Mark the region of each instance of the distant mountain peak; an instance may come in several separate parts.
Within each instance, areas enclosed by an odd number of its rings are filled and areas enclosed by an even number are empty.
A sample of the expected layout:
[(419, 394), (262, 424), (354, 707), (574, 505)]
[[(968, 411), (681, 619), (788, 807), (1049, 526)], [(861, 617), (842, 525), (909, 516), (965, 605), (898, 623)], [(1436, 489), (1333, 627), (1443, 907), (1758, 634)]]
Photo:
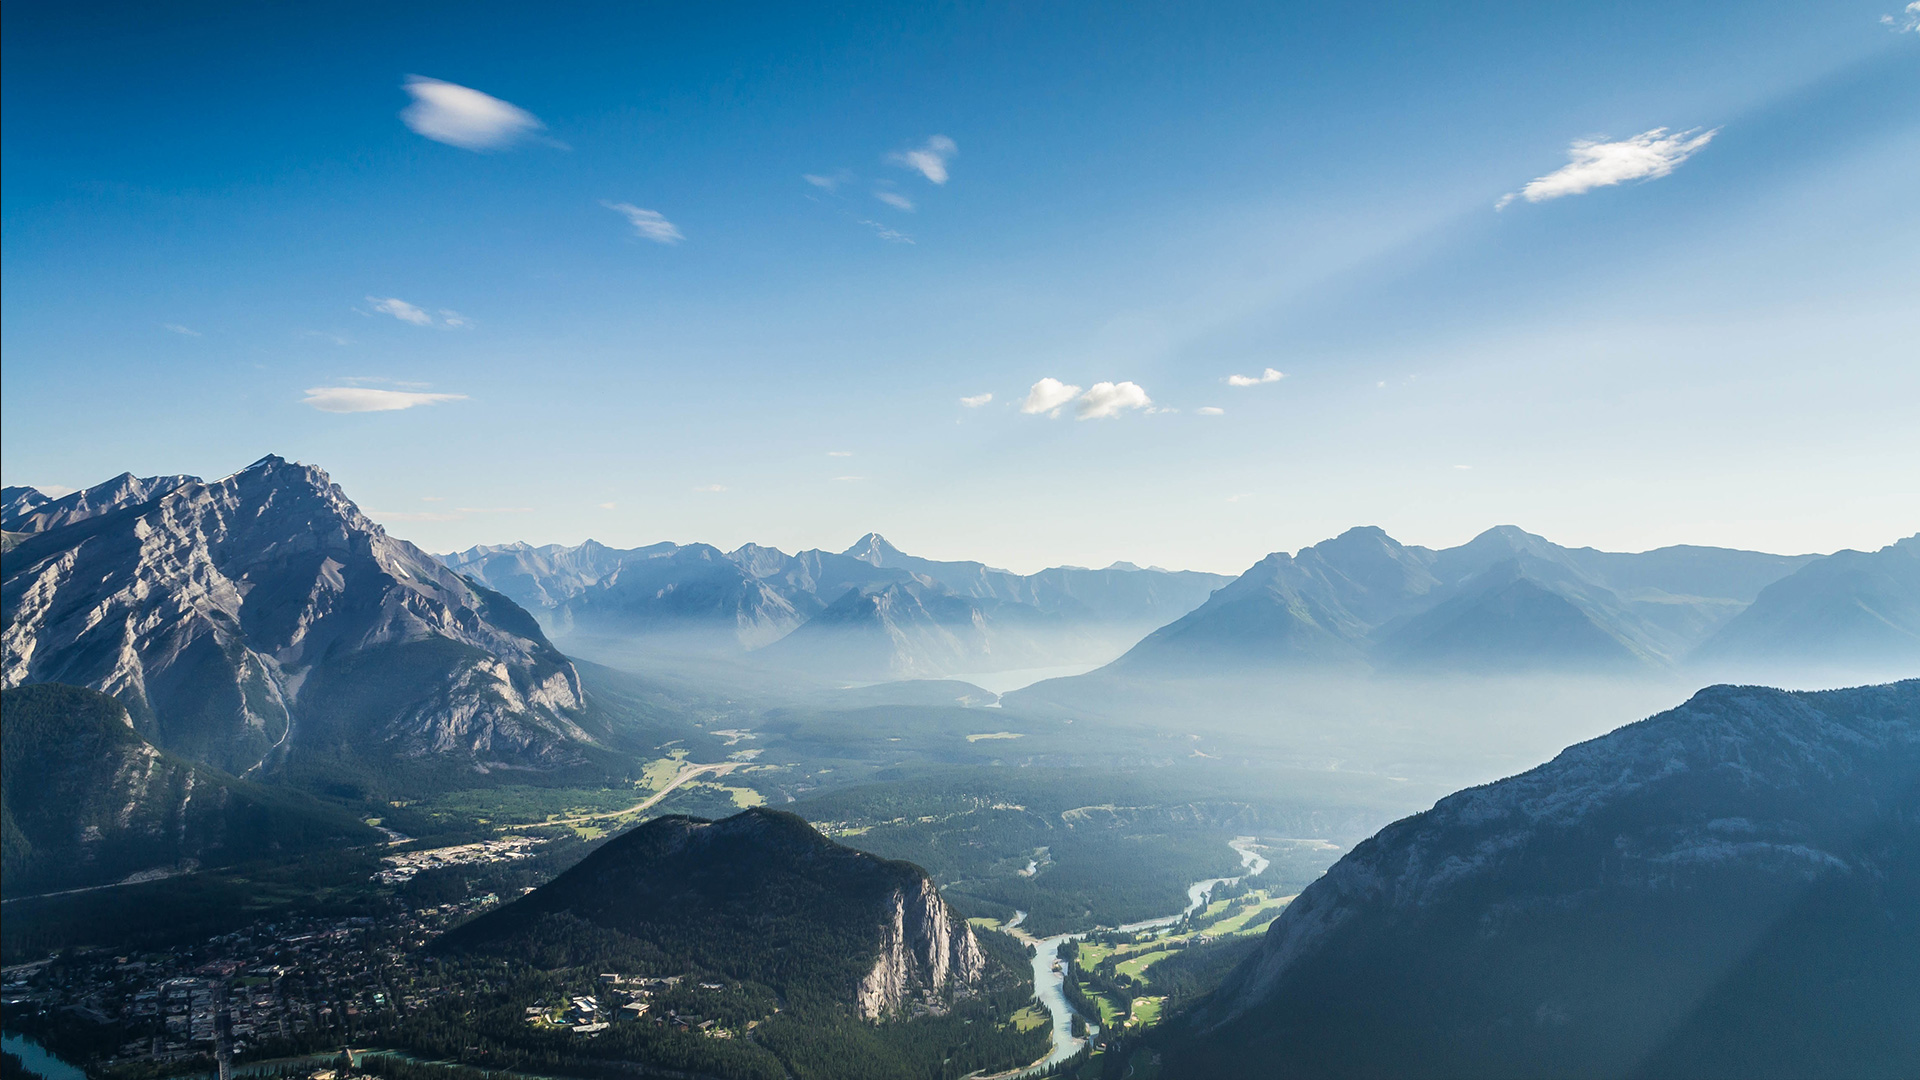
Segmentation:
[(893, 545), (877, 532), (870, 532), (841, 554), (878, 566), (886, 566), (889, 559), (904, 556), (905, 553)]

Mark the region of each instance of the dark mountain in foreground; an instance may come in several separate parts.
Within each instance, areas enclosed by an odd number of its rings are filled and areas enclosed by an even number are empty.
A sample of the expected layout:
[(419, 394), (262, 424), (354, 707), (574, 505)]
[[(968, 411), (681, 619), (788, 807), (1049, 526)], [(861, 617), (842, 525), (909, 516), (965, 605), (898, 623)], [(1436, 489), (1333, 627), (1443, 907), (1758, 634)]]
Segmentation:
[[(372, 523), (321, 470), (270, 456), (221, 481), (116, 481), (88, 491), (87, 515), (28, 533), (4, 554), (4, 686), (59, 681), (103, 690), (129, 706), (137, 731), (161, 748), (238, 775), (303, 762), (317, 769), (413, 767), (416, 772), (565, 767), (580, 764), (599, 738), (581, 726), (583, 702), (578, 675), (527, 613), (499, 594), (473, 585), (424, 552)], [(63, 499), (32, 511), (37, 522)]]
[(0, 808), (4, 821), (4, 883), (9, 896), (108, 883), (141, 872), (173, 872), (196, 865), (214, 866), (379, 838), (377, 833), (348, 814), (295, 793), (246, 783), (159, 751), (132, 730), (125, 707), (111, 697), (79, 687), (43, 683), (0, 692)]
[(836, 844), (793, 814), (756, 808), (717, 822), (673, 815), (652, 820), (614, 839), (544, 887), (449, 934), (440, 947), (508, 954), (549, 967), (622, 959), (648, 974), (671, 975), (700, 969), (767, 986), (787, 1000), (843, 1009), (870, 1020), (896, 1015), (919, 1005), (935, 1009), (978, 991), (986, 977), (985, 958), (970, 926), (949, 909), (923, 870), (909, 863), (885, 860)]
[(1574, 747), (1529, 773), (1456, 794), (1368, 839), (1301, 894), (1265, 935), (1260, 952), (1172, 1030), (1164, 1077), (1908, 1077), (1920, 1074), (1920, 680), (1851, 690), (1797, 693), (1750, 687), (1712, 686), (1678, 708)]

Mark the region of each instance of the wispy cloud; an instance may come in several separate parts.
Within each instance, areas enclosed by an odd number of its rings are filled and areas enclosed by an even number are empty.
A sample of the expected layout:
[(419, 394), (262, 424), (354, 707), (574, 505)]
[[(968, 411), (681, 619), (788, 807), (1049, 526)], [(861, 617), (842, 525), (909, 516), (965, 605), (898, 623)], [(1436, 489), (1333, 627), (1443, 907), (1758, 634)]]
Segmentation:
[(992, 402), (994, 395), (990, 392), (980, 394), (960, 397), (959, 402), (962, 406), (969, 408), (979, 408)]
[(441, 308), (439, 312), (445, 325), (452, 328), (471, 328), (472, 324), (471, 320), (455, 311)]
[(1029, 394), (1021, 405), (1021, 412), (1028, 415), (1046, 413), (1057, 416), (1060, 409), (1081, 393), (1081, 388), (1047, 376), (1031, 386)]
[(1231, 503), (1235, 503), (1253, 497), (1253, 493), (1236, 493), (1225, 498), (1224, 502)]
[(1116, 418), (1126, 411), (1148, 408), (1152, 403), (1146, 392), (1136, 383), (1127, 381), (1118, 383), (1108, 382), (1095, 383), (1079, 400), (1076, 409), (1076, 420)]
[(1204, 406), (1196, 409), (1195, 411), (1198, 415), (1213, 416), (1224, 415), (1224, 409), (1212, 406)]
[(832, 174), (803, 174), (802, 179), (807, 183), (831, 193), (837, 190), (839, 186), (853, 179), (852, 174), (844, 169)]
[(901, 210), (910, 212), (915, 210), (915, 205), (911, 199), (904, 195), (894, 191), (881, 189), (873, 192), (874, 197), (880, 201)]
[(311, 387), (304, 391), (303, 403), (319, 411), (331, 413), (353, 413), (403, 410), (419, 406), (466, 399), (466, 395), (460, 394), (389, 390), (358, 386)]
[(1899, 15), (1883, 15), (1880, 20), (1882, 24), (1887, 26), (1897, 33), (1905, 32), (1920, 33), (1920, 0), (1908, 4)]
[(179, 335), (198, 338), (203, 336), (201, 332), (179, 324), (168, 323), (161, 325), (163, 329)]
[(504, 149), (543, 130), (545, 125), (530, 112), (474, 89), (432, 78), (411, 75), (402, 86), (414, 99), (400, 114), (401, 119), (415, 133), (439, 142), (476, 152)]
[(1453, 470), (1468, 471), (1472, 469), (1472, 465), (1462, 464), (1457, 464), (1452, 466)]
[(891, 243), (902, 243), (911, 245), (915, 243), (912, 237), (878, 221), (862, 219), (860, 223), (873, 229), (878, 238)]
[(603, 200), (601, 205), (626, 217), (638, 235), (655, 242), (669, 245), (678, 243), (685, 238), (680, 230), (660, 212), (641, 208), (629, 203), (617, 203)]
[(886, 159), (889, 163), (915, 170), (936, 185), (944, 185), (949, 179), (948, 163), (957, 153), (957, 144), (950, 138), (943, 135), (933, 135), (922, 147), (890, 153)]
[(711, 493), (725, 492), (729, 489), (724, 485), (716, 484), (710, 484), (708, 485), (697, 486), (692, 489), (696, 492)]
[(1226, 380), (1227, 384), (1234, 387), (1248, 387), (1280, 381), (1285, 377), (1283, 373), (1269, 366), (1259, 376), (1251, 376), (1236, 374), (1230, 375)]
[(430, 326), (434, 321), (433, 317), (421, 308), (399, 298), (380, 298), (367, 295), (366, 300), (375, 311), (390, 315), (395, 318), (415, 325)]
[(604, 502), (597, 504), (598, 507), (605, 510), (612, 510), (616, 508), (617, 504), (614, 502)]
[(828, 451), (826, 456), (837, 458), (849, 458), (855, 455), (850, 451)]
[(1628, 181), (1664, 177), (1712, 140), (1720, 129), (1692, 129), (1673, 135), (1663, 126), (1617, 142), (1592, 139), (1575, 141), (1569, 149), (1570, 164), (1526, 184), (1520, 191), (1502, 196), (1494, 206), (1500, 210), (1518, 198), (1534, 203), (1584, 193), (1598, 187), (1616, 185)]
[(868, 479), (864, 476), (848, 475), (844, 475), (833, 478), (838, 482), (859, 482)]

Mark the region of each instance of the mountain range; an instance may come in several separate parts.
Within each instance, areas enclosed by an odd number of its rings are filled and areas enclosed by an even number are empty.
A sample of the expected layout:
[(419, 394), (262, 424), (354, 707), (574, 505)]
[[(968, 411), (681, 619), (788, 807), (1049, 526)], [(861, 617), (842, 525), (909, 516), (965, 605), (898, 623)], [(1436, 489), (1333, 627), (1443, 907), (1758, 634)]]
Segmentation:
[(1174, 1029), (1163, 1077), (1891, 1077), (1920, 1075), (1920, 728), (1920, 680), (1840, 691), (1792, 693), (1755, 687), (1711, 686), (1680, 707), (1571, 748), (1525, 774), (1455, 794), (1359, 844), (1287, 908), (1249, 959)]
[(236, 776), (293, 767), (339, 770), (369, 760), (412, 766), (421, 773), (564, 768), (581, 764), (604, 743), (604, 730), (593, 730), (577, 672), (524, 610), (373, 524), (320, 469), (269, 456), (222, 480), (123, 477), (61, 499), (36, 502), (11, 489), (0, 608), (4, 614), (4, 686), (57, 681), (105, 691), (127, 705), (135, 731), (161, 749)]
[(706, 544), (661, 544), (622, 550), (599, 544), (477, 547), (442, 557), (448, 566), (522, 604), (565, 641), (593, 638), (637, 641), (661, 651), (721, 652), (777, 667), (866, 680), (927, 677), (1104, 659), (1140, 636), (1201, 604), (1227, 577), (1197, 572), (1145, 569), (1122, 563), (1100, 570), (1061, 566), (1025, 576), (967, 561), (938, 561), (909, 556), (872, 532), (842, 553), (810, 550), (793, 555), (754, 544), (727, 553)]
[(1591, 671), (1627, 673), (1678, 669), (1698, 661), (1920, 663), (1920, 536), (1875, 552), (1788, 556), (1684, 545), (1631, 554), (1566, 548), (1511, 526), (1501, 525), (1456, 548), (1437, 550), (1401, 544), (1376, 527), (1357, 528), (1294, 554), (1273, 553), (1193, 611), (1150, 634), (1106, 670), (1135, 677), (1314, 667), (1456, 672)]
[(9, 896), (103, 884), (138, 874), (163, 875), (200, 866), (215, 866), (379, 839), (378, 834), (349, 813), (296, 792), (241, 781), (159, 750), (133, 730), (125, 707), (111, 697), (79, 687), (43, 683), (0, 691), (0, 815), (4, 832), (4, 885)]

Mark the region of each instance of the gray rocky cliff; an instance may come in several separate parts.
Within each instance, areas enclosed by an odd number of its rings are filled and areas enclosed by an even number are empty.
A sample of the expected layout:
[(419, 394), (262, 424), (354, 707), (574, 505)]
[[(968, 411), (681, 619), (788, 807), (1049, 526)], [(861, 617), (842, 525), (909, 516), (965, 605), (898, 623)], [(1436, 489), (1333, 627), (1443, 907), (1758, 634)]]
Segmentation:
[(882, 944), (876, 964), (858, 987), (858, 1011), (863, 1018), (875, 1020), (907, 1012), (917, 1006), (935, 1012), (943, 1011), (945, 1000), (973, 992), (985, 977), (985, 959), (970, 925), (951, 911), (930, 880), (923, 877), (912, 887), (895, 890), (888, 899), (882, 925)]

